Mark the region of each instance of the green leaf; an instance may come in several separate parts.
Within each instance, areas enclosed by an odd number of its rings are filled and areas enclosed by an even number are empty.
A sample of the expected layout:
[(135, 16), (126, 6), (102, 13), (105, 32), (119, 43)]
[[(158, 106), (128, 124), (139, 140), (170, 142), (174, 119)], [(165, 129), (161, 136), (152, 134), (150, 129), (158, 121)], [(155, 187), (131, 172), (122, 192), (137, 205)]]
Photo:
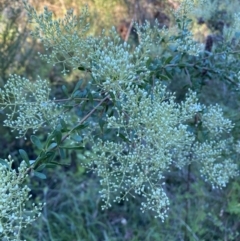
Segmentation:
[(61, 159), (65, 159), (66, 158), (65, 151), (61, 148), (59, 148), (59, 152)]
[(67, 131), (68, 130), (66, 122), (62, 119), (60, 119), (60, 123), (62, 127), (63, 131)]
[(186, 64), (185, 63), (181, 63), (177, 66), (180, 68), (185, 68), (186, 66)]
[(54, 131), (54, 138), (58, 146), (61, 142), (62, 140), (62, 135), (61, 131), (55, 130)]
[(174, 64), (179, 62), (181, 59), (181, 55), (179, 54), (177, 54), (172, 60), (171, 62)]
[(52, 132), (48, 137), (46, 143), (46, 147), (48, 147), (53, 140), (54, 138), (54, 132)]
[(119, 133), (119, 137), (124, 140), (124, 141), (129, 143), (130, 142), (129, 139), (128, 139), (121, 133)]
[(35, 163), (36, 160), (30, 160), (30, 162), (29, 160), (30, 164), (31, 166), (34, 162)]
[(109, 94), (111, 98), (112, 102), (113, 101), (115, 100), (115, 96), (111, 91)]
[(66, 86), (64, 84), (62, 87), (62, 90), (66, 96), (69, 96), (69, 94)]
[(5, 160), (0, 158), (0, 164), (7, 166), (9, 168), (8, 162)]
[(192, 20), (188, 18), (184, 21), (187, 23), (191, 23), (192, 21)]
[(172, 77), (171, 73), (168, 72), (170, 71), (165, 70), (165, 73), (167, 77), (171, 80), (173, 79), (173, 75)]
[(87, 105), (87, 101), (85, 101), (81, 104), (80, 109), (81, 107), (81, 111), (84, 111)]
[(29, 158), (26, 152), (22, 149), (20, 149), (19, 152), (22, 158), (26, 163), (29, 168), (30, 165)]
[(41, 164), (36, 170), (37, 172), (38, 170), (38, 172), (43, 170), (46, 166), (46, 164)]
[(103, 128), (106, 122), (102, 119), (99, 120), (99, 125), (102, 132), (103, 132)]
[(103, 105), (105, 109), (104, 113), (105, 112), (106, 113), (107, 112), (109, 108), (109, 104), (105, 103), (107, 104), (104, 103)]
[(56, 166), (56, 164), (51, 163), (47, 163), (46, 166), (46, 168), (55, 168)]
[(166, 65), (170, 63), (174, 56), (173, 55), (169, 57), (168, 57), (165, 62)]
[(88, 94), (88, 98), (91, 104), (92, 102), (93, 104), (93, 96), (91, 92), (89, 90)]
[(107, 112), (109, 112), (108, 115), (110, 117), (112, 117), (114, 114), (114, 109), (109, 109), (111, 110)]
[(80, 97), (81, 99), (82, 95), (80, 90), (78, 90), (73, 93), (73, 98)]
[(86, 67), (80, 66), (77, 68), (81, 71), (85, 71), (87, 69), (85, 68)]
[(158, 75), (159, 79), (166, 80), (170, 80), (168, 76), (160, 74)]
[(197, 133), (197, 137), (199, 141), (199, 142), (203, 142), (204, 140), (204, 136), (202, 131), (200, 130), (199, 129)]
[(55, 152), (47, 152), (45, 155), (46, 160), (47, 162), (51, 162), (54, 158), (55, 156)]
[(54, 142), (50, 144), (47, 150), (48, 151), (50, 151), (56, 148), (54, 147), (57, 147), (57, 143)]
[(39, 149), (42, 150), (43, 148), (43, 146), (41, 142), (37, 136), (33, 135), (31, 135), (30, 140), (31, 138), (31, 142)]
[(103, 110), (105, 108), (103, 106), (99, 106), (94, 109), (98, 110)]
[(69, 149), (72, 150), (70, 149), (75, 150), (85, 150), (85, 147), (81, 146), (61, 146), (59, 148), (65, 149)]
[(72, 130), (72, 131), (76, 130), (80, 130), (84, 129), (88, 127), (88, 123), (84, 123), (86, 124), (76, 125)]
[(46, 175), (42, 173), (35, 171), (34, 172), (34, 176), (35, 176), (41, 179), (46, 179)]
[(79, 80), (75, 86), (74, 91), (73, 89), (73, 94), (80, 88), (82, 84), (82, 80)]
[(181, 23), (182, 21), (182, 19), (181, 21), (178, 17), (176, 20), (177, 23)]
[(53, 162), (48, 163), (53, 165), (57, 166), (55, 165), (64, 166), (70, 166), (70, 163), (62, 163), (51, 161)]
[(82, 137), (76, 134), (72, 134), (74, 135), (71, 135), (71, 139), (75, 140), (73, 141), (81, 142), (82, 141)]
[(240, 38), (240, 31), (236, 31), (238, 32), (235, 32), (235, 36), (236, 38)]
[(36, 160), (34, 164), (34, 168), (39, 167), (41, 164), (52, 161), (55, 156), (55, 152), (49, 152), (45, 153), (41, 153)]

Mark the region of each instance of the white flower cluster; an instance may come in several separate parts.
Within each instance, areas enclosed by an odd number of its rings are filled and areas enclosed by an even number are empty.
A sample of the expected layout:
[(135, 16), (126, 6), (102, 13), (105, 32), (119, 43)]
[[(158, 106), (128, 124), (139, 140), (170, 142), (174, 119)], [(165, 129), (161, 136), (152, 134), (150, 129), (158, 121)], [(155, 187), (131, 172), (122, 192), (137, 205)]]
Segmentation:
[(205, 4), (205, 0), (196, 1), (190, 0), (183, 0), (177, 9), (173, 11), (173, 14), (177, 22), (178, 30), (180, 38), (177, 39), (175, 43), (178, 51), (187, 53), (190, 55), (195, 56), (199, 56), (199, 55), (203, 50), (204, 45), (194, 41), (193, 36), (189, 29), (190, 17), (192, 13), (196, 18), (196, 11), (200, 8)]
[(239, 13), (235, 13), (233, 17), (234, 19), (233, 28), (237, 31), (239, 31), (240, 19), (240, 13), (238, 12)]
[(210, 19), (213, 15), (213, 14), (216, 10), (218, 8), (218, 4), (219, 4), (217, 0), (210, 1), (208, 0), (199, 0), (195, 1), (195, 6), (190, 14), (192, 14), (193, 17), (197, 18), (201, 18), (205, 20), (206, 21)]
[(92, 37), (86, 38), (86, 33), (89, 29), (89, 25), (85, 22), (88, 16), (87, 8), (84, 8), (80, 17), (75, 16), (72, 9), (67, 11), (64, 19), (60, 19), (54, 20), (52, 12), (46, 7), (44, 9), (44, 13), (38, 15), (34, 8), (25, 1), (24, 2), (25, 8), (27, 11), (28, 17), (30, 21), (36, 23), (38, 27), (36, 27), (32, 33), (33, 36), (40, 39), (43, 43), (46, 49), (53, 51), (49, 54), (40, 54), (40, 57), (44, 59), (49, 63), (54, 64), (61, 63), (64, 68), (63, 73), (67, 72), (66, 68), (66, 64), (70, 65), (71, 67), (76, 68), (81, 66), (86, 68), (90, 68), (90, 61), (92, 57), (91, 54), (93, 50), (93, 44), (95, 44), (95, 40)]
[(161, 27), (158, 21), (156, 19), (153, 26), (147, 21), (140, 25), (137, 23), (135, 23), (136, 32), (138, 36), (138, 39), (140, 43), (142, 49), (146, 50), (141, 52), (143, 52), (154, 58), (158, 57), (161, 55), (163, 50), (161, 46), (162, 44), (163, 39), (165, 39), (165, 43), (170, 42), (169, 37), (170, 37), (169, 28), (164, 27), (166, 26)]
[(194, 0), (184, 0), (180, 2), (179, 6), (175, 9), (173, 10), (173, 14), (176, 19), (182, 19), (189, 15), (194, 9), (194, 4), (195, 6)]
[(232, 122), (230, 120), (223, 117), (223, 112), (219, 105), (214, 105), (216, 106), (210, 106), (207, 111), (203, 113), (202, 117), (203, 127), (207, 128), (210, 133), (214, 135), (218, 136), (224, 133), (230, 133), (230, 132), (234, 126)]
[(7, 160), (1, 160), (0, 167), (0, 180), (1, 178), (0, 187), (0, 236), (1, 240), (12, 241), (20, 241), (20, 235), (22, 228), (26, 228), (27, 225), (35, 221), (37, 217), (41, 215), (42, 206), (41, 202), (38, 206), (33, 203), (31, 210), (27, 210), (25, 206), (26, 202), (30, 199), (31, 195), (29, 195), (30, 190), (28, 186), (22, 184), (27, 177), (26, 171), (27, 169), (25, 162), (21, 162), (20, 166), (17, 171), (12, 168), (13, 159), (9, 156)]
[[(150, 193), (145, 194), (141, 194), (146, 198), (146, 202), (143, 202), (142, 201), (140, 210), (143, 212), (145, 212), (145, 210), (149, 210), (154, 212), (156, 213), (155, 218), (161, 217), (163, 222), (164, 220), (164, 218), (168, 216), (167, 213), (169, 206), (170, 203), (168, 198), (163, 188), (162, 187), (158, 187), (156, 188), (151, 188)], [(161, 199), (159, 198), (160, 196), (161, 198)]]
[[(87, 23), (85, 22), (87, 17), (87, 9), (84, 9), (82, 14), (79, 18), (73, 15), (73, 11), (68, 11), (63, 20), (53, 20), (52, 13), (46, 7), (43, 14), (38, 15), (34, 9), (25, 2), (25, 6), (30, 20), (35, 22), (39, 26), (34, 30), (33, 34), (36, 38), (40, 38), (46, 49), (50, 49), (51, 53), (48, 55), (39, 55), (43, 58), (46, 59), (48, 63), (54, 63), (52, 64), (63, 63), (65, 73), (65, 66), (68, 65), (75, 69), (79, 67), (89, 71), (99, 86), (103, 88), (106, 91), (111, 91), (116, 92), (121, 90), (123, 86), (127, 86), (135, 82), (140, 82), (149, 72), (146, 66), (146, 63), (148, 59), (149, 47), (146, 43), (151, 43), (151, 37), (143, 33), (141, 43), (131, 53), (129, 44), (122, 42), (114, 27), (106, 37), (105, 30), (99, 38), (85, 35), (89, 27)], [(136, 73), (141, 72), (141, 74)]]
[[(223, 34), (223, 35), (228, 43), (229, 41), (230, 43), (235, 45), (234, 47), (238, 45), (239, 45), (240, 39), (240, 33), (239, 29), (240, 23), (240, 13), (234, 13), (233, 15), (232, 24), (230, 26), (224, 25)], [(231, 47), (230, 45), (229, 47)]]
[(218, 5), (218, 1), (214, 0), (213, 1), (205, 0), (183, 0), (180, 5), (175, 14), (178, 14), (178, 18), (180, 16), (186, 15), (185, 16), (197, 18), (203, 18), (205, 21), (210, 19), (212, 16), (213, 12), (217, 9)]
[(0, 102), (1, 110), (5, 109), (7, 118), (4, 122), (4, 126), (12, 128), (12, 131), (17, 130), (19, 134), (18, 138), (25, 135), (28, 129), (32, 129), (34, 133), (47, 122), (53, 127), (57, 124), (59, 119), (64, 117), (60, 106), (54, 103), (54, 101), (50, 100), (49, 97), (50, 90), (48, 82), (39, 78), (34, 82), (32, 82), (25, 78), (16, 75), (12, 75), (9, 79), (5, 85), (3, 89), (0, 89)]
[(180, 52), (184, 52), (189, 54), (190, 55), (195, 56), (199, 56), (199, 54), (203, 51), (204, 45), (196, 42), (197, 41), (194, 41), (192, 33), (188, 32), (181, 37), (181, 38), (176, 40), (175, 44), (177, 45), (177, 50)]
[(196, 159), (201, 163), (201, 167), (200, 171), (202, 175), (207, 181), (211, 183), (213, 188), (220, 188), (225, 187), (231, 177), (239, 176), (238, 165), (234, 163), (231, 159), (227, 157), (229, 153), (226, 153), (227, 151), (230, 152), (230, 145), (232, 145), (231, 139), (228, 140), (214, 140), (203, 143), (196, 145), (194, 153)]
[(175, 18), (181, 19), (183, 18), (192, 16), (197, 17), (207, 17), (207, 19), (211, 16), (212, 10), (213, 12), (215, 8), (216, 9), (217, 2), (216, 1), (202, 0), (181, 0), (181, 2), (176, 10), (173, 11)]
[[(92, 75), (99, 86), (101, 86), (105, 91), (120, 92), (127, 87), (135, 83), (141, 83), (141, 80), (149, 74), (149, 71), (146, 66), (147, 58), (149, 50), (146, 45), (142, 43), (135, 48), (133, 52), (130, 51), (131, 46), (125, 42), (121, 44), (121, 40), (114, 28), (113, 28), (110, 34), (112, 38), (103, 36), (102, 39), (95, 48), (96, 50), (94, 53), (94, 61), (92, 67)], [(136, 73), (141, 72), (140, 75)]]
[(235, 149), (238, 154), (240, 154), (240, 141), (238, 141), (235, 145)]
[[(164, 27), (160, 29), (158, 23), (152, 28), (148, 22), (141, 26), (135, 24), (139, 41), (139, 45), (133, 49), (126, 43), (122, 43), (120, 38), (113, 27), (107, 36), (104, 31), (100, 37), (96, 37), (86, 36), (89, 26), (86, 21), (88, 16), (87, 9), (84, 9), (80, 17), (75, 16), (72, 10), (67, 12), (64, 19), (53, 20), (52, 12), (45, 8), (43, 14), (38, 15), (34, 9), (25, 2), (25, 6), (30, 20), (36, 23), (38, 27), (33, 31), (33, 35), (42, 41), (46, 49), (52, 50), (49, 55), (39, 55), (50, 63), (56, 64), (61, 63), (64, 68), (63, 72), (66, 72), (66, 64), (74, 69), (81, 67), (91, 73), (98, 86), (102, 88), (105, 92), (112, 92), (114, 93), (124, 91), (125, 88), (135, 83), (139, 83), (149, 75), (146, 63), (151, 55), (158, 56), (161, 50), (161, 42), (164, 37), (169, 37), (169, 31)], [(180, 52), (186, 52), (191, 55), (198, 56), (202, 49), (202, 46), (194, 41), (190, 32), (185, 31), (187, 24), (184, 30), (179, 28), (181, 38), (179, 38), (173, 43)], [(188, 10), (187, 3), (179, 9)], [(176, 17), (180, 14), (175, 13)], [(175, 11), (182, 12), (180, 10)]]
[[(142, 195), (146, 201), (142, 203), (142, 211), (147, 209), (155, 211), (157, 216), (164, 220), (169, 202), (166, 194), (164, 190), (164, 173), (168, 170), (171, 165), (181, 168), (193, 162), (200, 166), (202, 174), (215, 187), (224, 187), (230, 178), (237, 175), (237, 166), (229, 159), (223, 160), (222, 156), (228, 142), (224, 140), (220, 142), (210, 141), (212, 142), (198, 142), (198, 138), (189, 127), (189, 120), (193, 118), (198, 113), (200, 117), (202, 111), (209, 108), (197, 103), (196, 94), (191, 91), (184, 102), (177, 104), (174, 97), (171, 93), (167, 93), (163, 86), (158, 84), (150, 94), (136, 87), (121, 95), (118, 100), (121, 106), (115, 109), (116, 115), (107, 117), (107, 128), (117, 130), (116, 140), (112, 141), (106, 141), (98, 140), (93, 146), (93, 153), (91, 157), (92, 161), (90, 165), (101, 178), (101, 183), (103, 187), (101, 195), (105, 203), (104, 208), (111, 206), (110, 202), (113, 194), (113, 201), (118, 202), (123, 199), (127, 199), (127, 193), (133, 196), (138, 195)], [(211, 126), (206, 123), (209, 119), (205, 117), (199, 121), (203, 126), (212, 127), (211, 131), (215, 132), (215, 138), (219, 138), (220, 134), (224, 131), (229, 132), (232, 126), (230, 122), (223, 118), (221, 109), (210, 106), (219, 119), (213, 119)], [(217, 128), (213, 128), (213, 124), (215, 120)], [(198, 123), (194, 127), (198, 129)], [(208, 113), (212, 113), (209, 109)]]

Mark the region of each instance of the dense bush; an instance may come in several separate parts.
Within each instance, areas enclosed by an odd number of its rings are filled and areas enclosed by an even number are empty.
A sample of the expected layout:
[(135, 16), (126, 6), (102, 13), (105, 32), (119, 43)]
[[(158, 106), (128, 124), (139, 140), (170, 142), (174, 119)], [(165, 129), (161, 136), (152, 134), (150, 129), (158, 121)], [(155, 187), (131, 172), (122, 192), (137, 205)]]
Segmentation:
[[(61, 64), (63, 75), (75, 70), (83, 71), (87, 76), (85, 80), (80, 80), (71, 91), (64, 85), (61, 92), (66, 96), (57, 100), (51, 93), (50, 85), (39, 77), (34, 82), (17, 75), (11, 75), (0, 92), (2, 111), (5, 116), (4, 126), (11, 128), (19, 139), (23, 137), (28, 141), (28, 132), (33, 132), (29, 139), (36, 149), (34, 158), (30, 158), (26, 151), (19, 150), (22, 160), (18, 175), (12, 168), (12, 159), (6, 160), (1, 159), (1, 175), (6, 182), (13, 180), (0, 190), (14, 205), (1, 208), (1, 235), (6, 240), (21, 240), (25, 237), (29, 240), (211, 240), (237, 240), (239, 223), (236, 218), (240, 215), (238, 199), (239, 186), (238, 182), (240, 145), (238, 127), (238, 114), (231, 115), (239, 106), (238, 88), (239, 84), (239, 53), (238, 49), (239, 41), (238, 27), (240, 20), (240, 16), (236, 14), (230, 19), (227, 28), (223, 23), (220, 42), (214, 42), (214, 37), (210, 34), (205, 46), (195, 41), (190, 30), (193, 23), (191, 16), (196, 16), (210, 25), (212, 22), (208, 14), (212, 15), (214, 3), (206, 1), (191, 1), (185, 0), (172, 12), (175, 22), (173, 26), (163, 27), (156, 21), (154, 25), (147, 22), (141, 25), (136, 23), (134, 27), (138, 37), (138, 44), (130, 44), (122, 40), (114, 28), (97, 36), (89, 36), (88, 9), (84, 8), (80, 16), (75, 16), (72, 9), (68, 11), (63, 19), (54, 19), (52, 12), (45, 8), (43, 14), (38, 14), (32, 6), (24, 2), (29, 21), (35, 24), (32, 36), (41, 40), (47, 52), (40, 54), (40, 58), (53, 65)], [(33, 184), (37, 178), (45, 180), (49, 176), (48, 187), (44, 188), (43, 195), (37, 190), (32, 194), (42, 197), (42, 201), (35, 197), (37, 202), (46, 202), (38, 225), (32, 224), (38, 232), (21, 234), (22, 222), (30, 224), (36, 217), (28, 218), (24, 205), (28, 199), (26, 186), (22, 183), (31, 175)], [(96, 190), (100, 189), (99, 193), (89, 194), (91, 179), (96, 180)], [(139, 226), (147, 226), (150, 230), (141, 237), (137, 231)], [(133, 212), (134, 220), (131, 230), (127, 227), (129, 220), (126, 213)], [(24, 193), (24, 198), (16, 203), (16, 190)], [(205, 16), (200, 15), (198, 9), (209, 8)], [(228, 197), (224, 197), (223, 188), (227, 188)], [(235, 179), (231, 188), (226, 184)], [(228, 102), (221, 101), (222, 97), (229, 98)], [(160, 224), (158, 219), (152, 220), (154, 216), (165, 223)], [(153, 230), (160, 225), (163, 230)], [(203, 179), (212, 185), (203, 184)], [(72, 160), (69, 167), (66, 160)], [(81, 202), (88, 207), (81, 208)], [(215, 93), (208, 96), (209, 90)], [(42, 186), (45, 181), (38, 181)], [(140, 215), (138, 209), (145, 213)], [(41, 204), (36, 211), (42, 208)]]

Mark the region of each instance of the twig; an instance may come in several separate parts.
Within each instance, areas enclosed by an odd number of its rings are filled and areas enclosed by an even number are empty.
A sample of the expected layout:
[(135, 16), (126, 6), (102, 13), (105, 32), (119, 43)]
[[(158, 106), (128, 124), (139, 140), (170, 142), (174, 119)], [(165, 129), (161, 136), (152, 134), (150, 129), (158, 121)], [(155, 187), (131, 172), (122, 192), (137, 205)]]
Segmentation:
[(90, 117), (97, 109), (102, 103), (110, 97), (108, 94), (103, 100), (102, 98), (102, 101), (97, 104), (82, 120), (75, 126), (62, 138), (61, 142), (65, 141), (70, 135), (72, 131), (76, 129), (78, 127)]
[(126, 35), (124, 41), (127, 42), (129, 38), (131, 32), (134, 22), (133, 20), (132, 20), (129, 27)]

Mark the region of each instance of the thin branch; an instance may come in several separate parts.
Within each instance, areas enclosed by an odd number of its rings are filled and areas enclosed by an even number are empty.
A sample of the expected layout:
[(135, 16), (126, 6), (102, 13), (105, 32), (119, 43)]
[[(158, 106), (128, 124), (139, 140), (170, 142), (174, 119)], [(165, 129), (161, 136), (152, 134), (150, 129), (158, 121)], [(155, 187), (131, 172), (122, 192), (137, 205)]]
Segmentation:
[(134, 20), (132, 20), (129, 27), (126, 35), (124, 41), (127, 42), (129, 38), (132, 28), (133, 28)]
[(84, 123), (97, 109), (102, 103), (110, 97), (108, 94), (104, 99), (100, 100), (102, 101), (98, 103), (84, 118), (75, 126), (62, 138), (61, 142), (63, 142), (70, 136), (71, 132)]
[[(52, 100), (55, 102), (60, 102), (74, 100), (89, 100), (89, 98), (76, 98), (72, 99), (70, 98), (66, 98), (68, 99), (64, 99)], [(95, 101), (102, 101), (102, 99), (94, 98), (92, 99)]]

